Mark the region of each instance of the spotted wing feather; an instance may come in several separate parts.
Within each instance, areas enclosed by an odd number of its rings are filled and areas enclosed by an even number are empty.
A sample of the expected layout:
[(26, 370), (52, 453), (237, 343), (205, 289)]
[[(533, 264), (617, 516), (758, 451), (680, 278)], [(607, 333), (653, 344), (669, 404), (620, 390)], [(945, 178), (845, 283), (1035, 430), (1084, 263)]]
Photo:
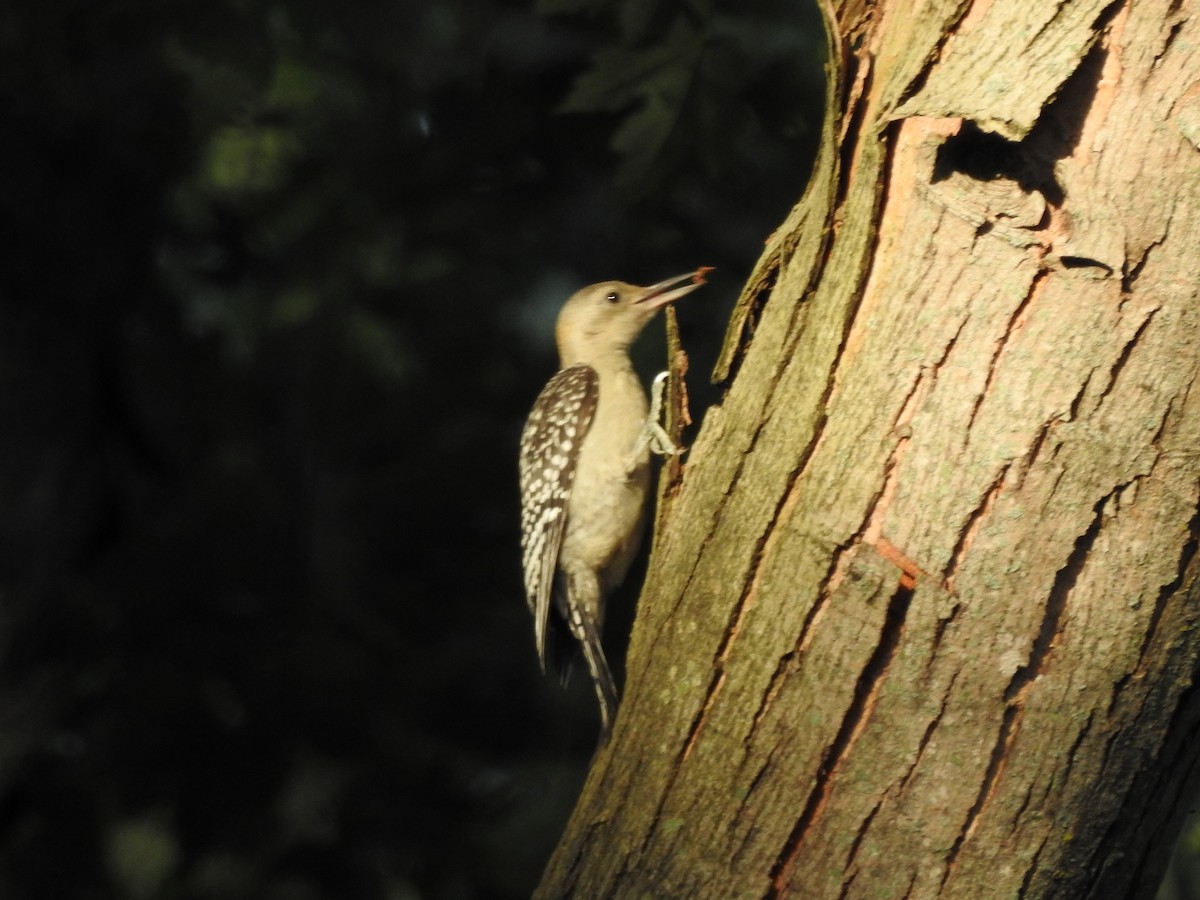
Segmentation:
[(590, 428), (598, 400), (598, 375), (590, 366), (576, 365), (561, 370), (549, 381), (538, 397), (523, 430), (520, 451), (520, 484), (522, 500), (522, 557), (527, 601), (535, 621), (535, 640), (539, 659), (544, 672), (546, 634), (553, 585), (566, 524), (568, 507), (581, 445)]

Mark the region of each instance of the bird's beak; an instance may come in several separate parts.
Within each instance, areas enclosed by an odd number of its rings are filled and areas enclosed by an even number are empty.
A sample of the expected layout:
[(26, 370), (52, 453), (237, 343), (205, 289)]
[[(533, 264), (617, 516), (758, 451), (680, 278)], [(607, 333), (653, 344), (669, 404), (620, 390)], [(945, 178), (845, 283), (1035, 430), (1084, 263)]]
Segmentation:
[(634, 305), (650, 310), (655, 310), (684, 296), (704, 284), (706, 274), (712, 267), (701, 267), (694, 271), (674, 277), (642, 289), (641, 295), (634, 301)]

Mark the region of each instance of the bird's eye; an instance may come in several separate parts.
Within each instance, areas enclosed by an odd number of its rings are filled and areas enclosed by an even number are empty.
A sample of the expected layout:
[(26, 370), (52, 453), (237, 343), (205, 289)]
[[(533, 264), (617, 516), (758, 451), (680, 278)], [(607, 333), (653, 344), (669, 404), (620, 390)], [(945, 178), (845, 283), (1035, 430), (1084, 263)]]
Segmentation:
[(619, 292), (613, 291), (606, 295), (605, 299), (611, 304), (615, 304), (619, 301), (620, 297)]

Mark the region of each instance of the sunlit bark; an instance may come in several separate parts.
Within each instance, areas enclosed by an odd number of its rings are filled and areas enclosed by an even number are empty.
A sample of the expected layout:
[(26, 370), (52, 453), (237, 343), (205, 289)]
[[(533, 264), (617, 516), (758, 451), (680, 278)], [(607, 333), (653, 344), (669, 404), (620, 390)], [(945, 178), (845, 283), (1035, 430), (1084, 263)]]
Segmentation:
[(808, 192), (770, 241), (742, 296), (723, 362), (729, 392), (708, 414), (665, 508), (630, 645), (627, 684), (612, 743), (598, 758), (538, 895), (545, 897), (1115, 897), (1152, 893), (1196, 782), (1200, 699), (1192, 686), (1200, 656), (1200, 513), (1200, 317), (1195, 270), (1200, 224), (1200, 25), (1180, 2), (860, 2), (831, 7), (831, 84), (822, 150)]

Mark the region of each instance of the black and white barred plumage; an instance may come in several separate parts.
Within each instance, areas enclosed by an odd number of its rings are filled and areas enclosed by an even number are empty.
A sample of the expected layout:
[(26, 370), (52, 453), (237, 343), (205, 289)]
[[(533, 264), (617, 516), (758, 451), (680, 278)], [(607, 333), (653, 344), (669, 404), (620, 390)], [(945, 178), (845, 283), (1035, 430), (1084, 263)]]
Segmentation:
[(552, 593), (580, 449), (592, 423), (598, 400), (598, 378), (594, 369), (586, 365), (574, 365), (559, 371), (541, 391), (528, 418), (521, 438), (519, 476), (522, 501), (521, 520), (521, 538), (525, 588), (528, 605), (534, 617), (536, 650), (544, 672), (545, 668), (545, 641)]

